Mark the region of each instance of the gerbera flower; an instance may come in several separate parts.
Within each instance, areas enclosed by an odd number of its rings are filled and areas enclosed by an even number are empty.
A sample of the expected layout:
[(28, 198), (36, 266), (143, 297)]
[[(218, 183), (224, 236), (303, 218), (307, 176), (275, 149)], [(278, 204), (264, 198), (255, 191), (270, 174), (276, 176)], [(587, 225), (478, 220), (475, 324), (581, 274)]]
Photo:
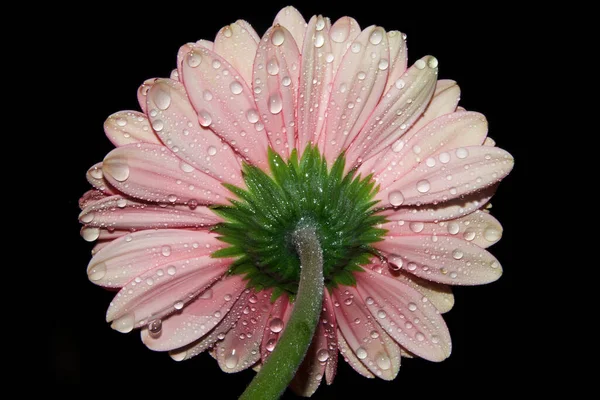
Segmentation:
[(286, 371), (283, 377), (258, 376), (255, 387), (280, 393), (294, 376), (291, 387), (300, 395), (311, 396), (322, 380), (333, 383), (339, 354), (361, 375), (389, 380), (397, 376), (402, 356), (441, 361), (451, 354), (450, 336), (441, 315), (454, 305), (450, 285), (472, 285), (492, 282), (501, 276), (501, 265), (485, 248), (501, 239), (502, 228), (486, 209), (499, 181), (511, 171), (513, 158), (488, 138), (485, 116), (458, 107), (459, 89), (454, 81), (437, 79), (438, 60), (427, 55), (408, 68), (404, 34), (372, 25), (362, 30), (354, 19), (345, 16), (334, 23), (316, 15), (307, 23), (294, 7), (281, 9), (272, 26), (261, 39), (245, 20), (221, 28), (214, 42), (202, 40), (182, 46), (171, 79), (150, 79), (142, 85), (137, 95), (143, 112), (123, 111), (108, 117), (104, 131), (117, 148), (88, 171), (88, 181), (95, 187), (80, 199), (83, 238), (97, 242), (87, 272), (92, 283), (119, 290), (107, 311), (107, 321), (121, 333), (140, 328), (143, 342), (152, 350), (167, 351), (179, 362), (209, 350), (225, 373), (251, 368)]

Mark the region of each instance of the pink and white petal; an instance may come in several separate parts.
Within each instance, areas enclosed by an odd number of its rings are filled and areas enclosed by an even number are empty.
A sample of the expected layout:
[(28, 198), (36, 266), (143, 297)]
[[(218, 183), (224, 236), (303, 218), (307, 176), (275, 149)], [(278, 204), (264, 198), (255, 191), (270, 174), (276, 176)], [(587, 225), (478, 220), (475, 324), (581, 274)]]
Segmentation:
[(181, 361), (189, 359), (209, 349), (211, 354), (216, 360), (216, 348), (215, 343), (223, 340), (228, 332), (232, 329), (243, 314), (243, 312), (247, 305), (248, 299), (252, 293), (249, 289), (244, 289), (232, 308), (221, 322), (211, 331), (206, 335), (198, 340), (187, 345), (169, 352), (170, 356), (176, 361)]
[(371, 379), (375, 377), (364, 365), (358, 358), (348, 344), (339, 328), (338, 327), (337, 334), (338, 346), (341, 353), (347, 363), (357, 372), (361, 375), (367, 378)]
[(265, 329), (262, 340), (261, 347), (261, 361), (264, 363), (274, 349), (285, 326), (291, 314), (289, 311), (291, 307), (286, 295), (279, 297), (274, 303), (267, 321), (267, 325), (268, 329)]
[(390, 62), (387, 35), (381, 27), (371, 26), (362, 31), (345, 54), (333, 81), (332, 92), (328, 103), (326, 124), (324, 133), (324, 154), (327, 159), (333, 161), (341, 152), (347, 148), (357, 135), (377, 105), (384, 90), (388, 75)]
[(296, 136), (295, 117), (299, 77), (300, 54), (291, 35), (284, 27), (279, 26), (268, 29), (261, 42), (255, 57), (252, 83), (254, 94), (254, 99), (268, 135), (271, 147), (286, 159), (291, 151), (296, 145)]
[(89, 168), (86, 174), (86, 179), (94, 188), (108, 196), (117, 194), (118, 192), (112, 187), (110, 185), (104, 177), (102, 170), (103, 163), (101, 162), (96, 164)]
[(279, 11), (274, 20), (273, 26), (280, 25), (285, 28), (290, 32), (296, 43), (298, 48), (302, 49), (307, 28), (307, 24), (304, 18), (298, 10), (292, 6), (288, 6)]
[(315, 333), (309, 348), (302, 363), (299, 367), (293, 379), (290, 384), (291, 389), (298, 395), (304, 397), (308, 397), (312, 396), (319, 386), (325, 373), (328, 357), (329, 359), (328, 340), (325, 328), (322, 323), (318, 323), (316, 328)]
[(415, 235), (430, 236), (448, 236), (452, 235), (473, 243), (483, 248), (486, 248), (499, 241), (502, 235), (502, 226), (495, 218), (488, 213), (479, 210), (466, 216), (447, 221), (431, 222), (419, 222), (415, 221), (408, 223), (404, 221), (393, 221), (383, 224), (382, 228), (388, 230), (385, 236), (411, 236)]
[(95, 189), (91, 189), (84, 193), (80, 199), (78, 203), (81, 210), (82, 210), (91, 205), (109, 196), (102, 191)]
[(241, 27), (243, 29), (245, 29), (250, 36), (257, 44), (260, 42), (260, 38), (258, 34), (252, 26), (251, 24), (244, 20), (240, 19), (235, 22), (235, 23)]
[(253, 294), (248, 298), (248, 302), (242, 313), (242, 315), (236, 324), (226, 335), (223, 341), (217, 343), (216, 347), (217, 355), (217, 360), (221, 369), (225, 372), (230, 373), (238, 372), (250, 367), (260, 360), (261, 355), (260, 351), (263, 334), (265, 330), (268, 317), (273, 306), (270, 301), (272, 290), (269, 289)]
[[(152, 269), (172, 262), (206, 256), (226, 245), (217, 239), (217, 235), (206, 231), (194, 231), (165, 229), (163, 230), (152, 230), (130, 233), (119, 231), (114, 231), (126, 235), (115, 240), (95, 254), (88, 264), (87, 271), (89, 279), (95, 284), (107, 287), (120, 288)], [(169, 276), (178, 272), (177, 268), (164, 268)]]
[(301, 153), (308, 143), (316, 143), (324, 126), (329, 94), (329, 86), (333, 78), (333, 64), (327, 61), (327, 56), (332, 51), (327, 21), (321, 16), (313, 16), (308, 25), (302, 50), (300, 79), (299, 83), (297, 116), (298, 126), (298, 148)]
[(145, 114), (134, 111), (120, 111), (108, 117), (104, 124), (104, 131), (109, 140), (117, 147), (133, 143), (151, 143), (160, 144), (160, 141), (151, 128), (148, 119)]
[(133, 144), (117, 148), (110, 152), (104, 160), (102, 169), (104, 176), (110, 184), (122, 192), (132, 197), (151, 202), (200, 205), (213, 204), (225, 204), (229, 192), (223, 187), (219, 181), (183, 162), (165, 147), (152, 144)]
[(373, 322), (368, 309), (356, 288), (348, 286), (344, 286), (333, 290), (333, 299), (336, 306), (335, 310), (337, 324), (347, 343), (357, 357), (369, 371), (376, 376), (385, 380), (391, 380), (397, 375), (400, 365), (400, 349), (385, 333), (380, 325)]
[[(143, 326), (155, 319), (162, 319), (184, 307), (223, 276), (231, 263), (232, 259), (217, 259), (205, 256), (164, 263), (138, 276), (119, 291), (108, 308), (106, 318), (107, 322), (112, 322), (111, 327), (116, 330), (125, 333), (135, 328)], [(169, 273), (171, 267), (174, 267), (175, 274)]]
[(482, 114), (471, 112), (454, 112), (437, 118), (418, 131), (411, 131), (395, 142), (388, 157), (389, 165), (379, 164), (380, 169), (375, 174), (377, 181), (382, 187), (386, 187), (414, 169), (423, 161), (430, 168), (437, 163), (441, 163), (445, 160), (430, 157), (435, 154), (462, 147), (482, 145), (487, 133), (487, 120)]
[(487, 251), (476, 245), (461, 239), (450, 236), (439, 237), (435, 240), (428, 236), (398, 236), (389, 237), (373, 246), (381, 250), (388, 259), (394, 256), (396, 260), (401, 258), (404, 266), (404, 271), (425, 279), (441, 283), (453, 285), (475, 285), (488, 283), (496, 280), (502, 275), (502, 269), (497, 259)]
[[(337, 323), (335, 315), (334, 303), (327, 289), (324, 292), (323, 305), (322, 303), (323, 309), (321, 318), (321, 322), (327, 338), (327, 343), (328, 357), (325, 371), (326, 381), (328, 385), (332, 384), (337, 371), (338, 355), (338, 334)], [(322, 357), (324, 357), (325, 353), (322, 353)]]
[(158, 78), (152, 78), (144, 81), (144, 83), (138, 88), (137, 95), (138, 102), (144, 114), (147, 114), (147, 104), (146, 97), (148, 92), (152, 86)]
[(442, 361), (450, 355), (451, 349), (450, 336), (446, 325), (438, 310), (432, 305), (426, 296), (397, 280), (366, 270), (365, 273), (357, 274), (357, 290), (364, 300), (369, 310), (379, 325), (403, 347), (422, 358), (432, 361)]
[(387, 33), (390, 53), (390, 66), (389, 75), (385, 91), (387, 93), (395, 83), (406, 72), (407, 66), (407, 55), (406, 38), (404, 33), (397, 31), (390, 31)]
[(256, 32), (251, 28), (254, 35), (245, 27), (236, 22), (226, 26), (219, 31), (215, 39), (213, 51), (222, 57), (238, 71), (241, 76), (249, 86), (252, 81), (252, 76), (253, 62), (257, 49), (258, 42), (255, 38)]
[(425, 161), (392, 183), (387, 185), (376, 195), (375, 200), (381, 200), (381, 206), (417, 205), (443, 202), (474, 193), (497, 184), (511, 171), (514, 163), (512, 156), (507, 152), (496, 147), (478, 146), (468, 146), (434, 154)]
[(177, 69), (173, 69), (170, 75), (170, 79), (177, 81), (181, 80), (179, 79), (179, 71)]
[(359, 159), (365, 160), (380, 153), (402, 136), (421, 115), (427, 106), (433, 94), (437, 77), (437, 61), (434, 57), (426, 56), (416, 62), (401, 78), (397, 80), (392, 88), (382, 99), (349, 149), (347, 162), (349, 168), (355, 165)]
[(337, 20), (331, 27), (329, 31), (329, 35), (331, 39), (331, 43), (333, 59), (333, 66), (334, 74), (336, 73), (346, 53), (351, 45), (360, 34), (361, 30), (357, 21), (353, 18), (345, 16)]
[[(400, 207), (383, 211), (380, 215), (385, 215), (388, 220), (404, 221), (431, 222), (455, 219), (472, 213), (487, 204), (495, 192), (498, 185), (490, 187), (469, 195), (436, 204), (430, 204), (419, 206), (414, 206)], [(404, 199), (398, 196), (393, 192), (388, 194), (388, 200), (383, 204), (395, 204)]]
[(184, 84), (192, 105), (198, 114), (198, 120), (203, 127), (210, 127), (217, 135), (225, 140), (242, 156), (256, 166), (264, 169), (268, 168), (267, 152), (268, 142), (263, 123), (259, 120), (251, 91), (245, 81), (233, 67), (224, 59), (214, 52), (204, 48), (198, 47), (188, 53), (182, 65)]
[[(183, 84), (174, 80), (161, 79), (156, 82), (147, 95), (150, 120), (155, 131), (168, 148), (178, 157), (186, 163), (218, 180), (239, 186), (243, 186), (239, 163), (236, 155), (231, 148), (209, 129), (202, 127), (198, 121), (198, 115), (190, 103)], [(189, 169), (182, 164), (182, 168)]]
[(151, 349), (157, 351), (168, 351), (183, 347), (197, 340), (215, 328), (231, 310), (245, 287), (245, 283), (241, 276), (232, 275), (224, 278), (207, 289), (180, 311), (169, 316), (160, 322), (154, 322), (154, 326), (159, 323), (161, 327), (156, 333), (148, 329), (153, 327), (152, 321), (141, 330), (141, 337), (144, 344)]
[(488, 136), (485, 140), (483, 144), (485, 146), (493, 147), (497, 144), (496, 143), (492, 138)]
[(145, 203), (119, 196), (110, 196), (102, 199), (86, 207), (79, 216), (79, 221), (89, 226), (113, 230), (124, 230), (129, 231), (149, 229), (198, 228), (207, 228), (223, 221), (207, 207), (201, 206), (194, 207), (179, 205), (160, 205), (153, 203)]

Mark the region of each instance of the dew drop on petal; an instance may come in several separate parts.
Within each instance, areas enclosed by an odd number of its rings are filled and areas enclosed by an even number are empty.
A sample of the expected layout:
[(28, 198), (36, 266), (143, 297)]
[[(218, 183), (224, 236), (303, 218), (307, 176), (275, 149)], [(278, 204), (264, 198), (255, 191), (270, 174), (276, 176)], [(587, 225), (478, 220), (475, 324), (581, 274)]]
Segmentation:
[(460, 231), (460, 227), (458, 223), (454, 222), (450, 222), (448, 225), (447, 229), (450, 234), (455, 235)]
[(358, 42), (354, 42), (351, 47), (351, 51), (356, 54), (360, 52), (362, 47), (360, 43)]
[(282, 332), (284, 325), (283, 321), (279, 318), (275, 318), (271, 320), (269, 324), (269, 329), (274, 333)]
[(225, 362), (225, 366), (230, 369), (232, 369), (236, 367), (238, 363), (239, 359), (239, 358), (236, 353), (235, 349), (231, 351), (231, 354), (226, 357)]
[(99, 238), (100, 233), (100, 229), (96, 228), (86, 227), (81, 232), (83, 239), (89, 242), (92, 242)]
[(112, 322), (111, 327), (115, 330), (122, 333), (126, 333), (131, 332), (134, 326), (135, 320), (134, 315), (130, 313), (123, 316), (117, 319)]
[(212, 116), (206, 111), (202, 111), (198, 113), (198, 120), (201, 126), (206, 127), (210, 126), (212, 122)]
[(180, 166), (181, 170), (187, 173), (194, 171), (194, 168), (190, 165), (182, 161), (180, 164)]
[(404, 201), (404, 197), (400, 191), (391, 191), (388, 196), (388, 200), (392, 206), (400, 206)]
[(95, 265), (94, 266), (94, 267), (88, 270), (88, 278), (92, 281), (97, 281), (103, 278), (106, 274), (106, 264), (104, 263), (100, 263)]
[(329, 358), (329, 354), (328, 350), (324, 349), (320, 349), (317, 353), (317, 358), (320, 362), (324, 362), (328, 360)]
[(176, 267), (172, 265), (167, 267), (167, 274), (171, 276), (174, 276), (176, 273)]
[(389, 66), (389, 61), (385, 59), (381, 59), (379, 62), (378, 66), (379, 70), (386, 70)]
[(429, 191), (431, 186), (429, 181), (425, 179), (418, 182), (417, 183), (417, 190), (421, 193), (425, 193)]
[(455, 249), (452, 254), (453, 258), (457, 260), (463, 258), (464, 253), (460, 250), (459, 249)]
[(314, 38), (314, 43), (315, 47), (319, 48), (323, 46), (325, 41), (325, 37), (323, 33), (321, 32), (317, 32)]
[(347, 38), (349, 33), (349, 29), (345, 26), (342, 25), (344, 24), (335, 23), (331, 28), (329, 32), (330, 36), (330, 37), (333, 42), (340, 43), (344, 42)]
[(217, 151), (216, 147), (212, 146), (209, 146), (207, 150), (207, 152), (210, 156), (214, 156), (217, 152)]
[(268, 101), (269, 105), (269, 111), (273, 114), (277, 114), (281, 112), (283, 107), (283, 102), (281, 97), (279, 93), (275, 93), (270, 96)]
[(162, 330), (162, 320), (160, 319), (155, 319), (151, 321), (150, 321), (148, 325), (148, 330), (151, 336), (155, 337), (159, 336)]
[(278, 74), (280, 69), (276, 57), (275, 59), (274, 57), (270, 59), (267, 64), (267, 71), (269, 75), (274, 76)]
[(411, 311), (416, 311), (417, 309), (417, 308), (416, 304), (411, 302), (411, 303), (408, 304), (408, 309)]
[(271, 339), (267, 341), (266, 346), (267, 351), (272, 352), (274, 349), (276, 344), (276, 340), (275, 339)]
[(187, 63), (190, 67), (194, 68), (198, 67), (201, 63), (202, 59), (201, 55), (192, 51), (193, 52), (188, 53), (187, 58)]
[(254, 124), (254, 123), (258, 122), (259, 118), (258, 112), (254, 109), (250, 109), (252, 110), (247, 111), (246, 115), (249, 122)]
[(438, 157), (439, 161), (444, 164), (448, 163), (450, 160), (450, 154), (446, 152), (442, 152)]
[(362, 360), (366, 358), (367, 356), (367, 352), (364, 348), (360, 347), (355, 352), (357, 357)]
[(369, 40), (373, 45), (377, 45), (381, 43), (383, 39), (383, 33), (381, 29), (379, 28), (375, 28), (377, 29), (374, 29), (369, 38)]
[(275, 28), (272, 33), (271, 40), (272, 44), (276, 46), (280, 46), (284, 43), (285, 39), (285, 35), (281, 28)]
[(468, 155), (469, 154), (467, 149), (463, 148), (460, 148), (456, 150), (456, 155), (459, 159), (463, 159), (467, 157)]
[(417, 233), (421, 232), (424, 228), (424, 223), (422, 222), (411, 222), (409, 225), (410, 229), (414, 232)]
[(403, 79), (399, 79), (395, 81), (395, 86), (397, 89), (401, 89), (404, 88), (406, 83), (405, 82)]
[(421, 70), (425, 68), (426, 64), (424, 60), (420, 59), (414, 64), (417, 69)]
[(230, 88), (231, 92), (235, 95), (242, 93), (243, 89), (243, 88), (240, 82), (238, 81), (234, 81), (230, 84)]
[(99, 167), (94, 167), (90, 172), (90, 174), (93, 178), (98, 179), (102, 179), (103, 177), (102, 169), (98, 168)]
[(436, 164), (436, 162), (434, 158), (432, 157), (430, 157), (426, 159), (426, 165), (429, 167), (434, 167)]
[(383, 310), (379, 310), (377, 313), (377, 317), (381, 319), (385, 319), (387, 315), (387, 313)]
[(492, 242), (499, 240), (501, 236), (500, 231), (493, 227), (487, 227), (484, 231), (484, 237), (487, 241)]
[(419, 341), (423, 341), (425, 340), (425, 336), (421, 332), (417, 332), (415, 336), (415, 338)]
[(183, 308), (184, 304), (184, 302), (183, 301), (179, 301), (175, 303), (174, 303), (173, 307), (177, 310), (181, 310)]
[(162, 246), (161, 250), (161, 254), (166, 257), (170, 256), (171, 252), (171, 247), (167, 245), (163, 246)]
[(204, 100), (209, 101), (213, 99), (213, 95), (211, 91), (209, 90), (204, 90), (203, 95)]
[(390, 369), (391, 365), (391, 361), (388, 355), (384, 353), (378, 353), (375, 358), (376, 359), (376, 363), (379, 368), (383, 370), (387, 370)]
[(282, 85), (286, 87), (290, 86), (291, 82), (291, 78), (287, 76), (285, 76), (282, 80)]
[(371, 330), (370, 337), (374, 339), (375, 339), (379, 337), (380, 336), (378, 331), (374, 330), (372, 332)]
[(168, 91), (161, 89), (159, 89), (155, 92), (154, 97), (154, 101), (157, 107), (161, 110), (165, 110), (170, 106), (171, 102), (171, 97)]
[(437, 68), (438, 64), (438, 62), (437, 58), (433, 57), (431, 57), (428, 61), (428, 66), (433, 69), (433, 68)]
[(167, 197), (169, 198), (167, 198), (169, 202), (173, 203), (177, 201), (177, 196), (173, 194), (172, 194)]
[(89, 223), (93, 221), (95, 214), (92, 212), (87, 212), (89, 213), (85, 214), (80, 218), (81, 222), (85, 223)]

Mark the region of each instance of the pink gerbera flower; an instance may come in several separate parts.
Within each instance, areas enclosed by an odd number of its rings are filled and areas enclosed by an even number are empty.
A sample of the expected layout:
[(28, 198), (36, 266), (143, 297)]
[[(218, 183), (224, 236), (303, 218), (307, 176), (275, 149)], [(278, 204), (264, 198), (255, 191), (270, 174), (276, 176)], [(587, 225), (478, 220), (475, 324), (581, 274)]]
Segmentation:
[[(179, 362), (209, 350), (225, 373), (247, 369), (287, 370), (274, 394), (289, 384), (300, 395), (312, 395), (323, 378), (331, 385), (335, 375), (339, 353), (361, 375), (389, 380), (397, 376), (402, 355), (440, 361), (451, 355), (450, 337), (442, 316), (454, 303), (449, 285), (485, 284), (501, 277), (501, 265), (485, 248), (500, 240), (502, 227), (485, 209), (500, 180), (512, 170), (513, 158), (488, 138), (485, 116), (457, 107), (460, 91), (454, 81), (437, 79), (438, 60), (428, 55), (408, 67), (404, 34), (372, 25), (362, 30), (354, 19), (345, 16), (333, 24), (326, 18), (314, 15), (307, 24), (295, 8), (286, 7), (261, 39), (247, 22), (241, 20), (220, 30), (214, 42), (202, 40), (182, 46), (171, 79), (151, 79), (142, 85), (137, 95), (143, 112), (121, 111), (107, 118), (105, 132), (116, 148), (88, 171), (88, 181), (95, 187), (80, 199), (83, 238), (97, 243), (87, 271), (92, 283), (119, 290), (107, 311), (107, 321), (121, 333), (140, 328), (143, 342), (152, 350), (167, 351)], [(257, 383), (266, 399), (270, 377)]]

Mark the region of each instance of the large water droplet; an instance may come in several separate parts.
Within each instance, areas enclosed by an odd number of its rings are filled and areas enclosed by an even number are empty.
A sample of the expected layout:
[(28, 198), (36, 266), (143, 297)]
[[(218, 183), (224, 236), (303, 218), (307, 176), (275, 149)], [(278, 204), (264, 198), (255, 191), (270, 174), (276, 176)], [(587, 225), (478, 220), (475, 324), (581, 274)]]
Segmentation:
[(351, 46), (351, 51), (356, 54), (360, 52), (362, 47), (362, 45), (358, 42), (354, 42)]
[(172, 265), (167, 267), (167, 274), (171, 276), (174, 276), (176, 273), (176, 267)]
[(112, 322), (111, 327), (115, 330), (122, 333), (126, 333), (131, 332), (134, 326), (135, 320), (134, 315), (130, 313), (123, 316), (117, 319)]
[(213, 95), (211, 91), (209, 90), (204, 90), (203, 95), (204, 100), (209, 101), (211, 101), (213, 99)]
[(235, 349), (231, 351), (231, 354), (226, 357), (225, 362), (225, 366), (230, 369), (234, 369), (237, 365), (238, 364), (239, 358), (236, 353)]
[(167, 245), (163, 246), (162, 246), (161, 250), (161, 254), (166, 257), (170, 256), (171, 252), (171, 247)]
[(269, 329), (274, 333), (282, 332), (284, 325), (283, 321), (279, 318), (275, 318), (271, 320), (269, 324)]
[(392, 206), (400, 206), (404, 201), (404, 197), (400, 191), (391, 191), (388, 196), (388, 200)]
[(173, 306), (176, 310), (181, 310), (184, 306), (184, 302), (182, 301), (177, 301), (179, 302), (175, 302)]
[(150, 334), (150, 336), (155, 337), (159, 337), (162, 330), (162, 320), (160, 319), (156, 319), (151, 321), (150, 321), (148, 325), (148, 330)]
[(243, 88), (242, 84), (238, 81), (233, 81), (230, 85), (230, 89), (233, 94), (236, 95), (242, 93), (243, 89)]
[(457, 260), (463, 258), (464, 254), (460, 249), (457, 249), (453, 251), (452, 256)]
[(460, 227), (458, 223), (454, 222), (450, 222), (448, 225), (447, 229), (450, 234), (454, 235), (456, 234), (460, 231)]
[(281, 112), (283, 107), (283, 102), (281, 97), (279, 93), (275, 93), (270, 96), (268, 101), (269, 105), (269, 109), (272, 114), (277, 114)]
[(382, 59), (379, 61), (378, 68), (383, 71), (387, 69), (389, 66), (389, 61), (386, 59)]
[(198, 120), (201, 126), (203, 127), (207, 127), (211, 125), (212, 121), (212, 116), (206, 111), (200, 111), (198, 114)]
[(367, 351), (364, 348), (360, 347), (355, 352), (358, 358), (361, 359), (361, 360), (366, 358), (368, 354), (367, 355)]
[(377, 28), (375, 29), (374, 29), (369, 38), (369, 40), (373, 45), (377, 45), (381, 43), (383, 38), (383, 33), (382, 29), (378, 28)]
[(387, 370), (390, 369), (391, 365), (391, 361), (388, 355), (384, 353), (378, 353), (375, 358), (376, 359), (376, 363), (379, 368), (383, 370)]
[(93, 178), (98, 179), (98, 180), (103, 178), (102, 168), (94, 167), (90, 170), (90, 174)]
[(193, 52), (188, 53), (187, 58), (187, 63), (190, 67), (194, 68), (198, 67), (201, 63), (202, 59), (201, 55), (192, 51)]
[(287, 76), (285, 76), (282, 80), (282, 85), (286, 87), (290, 86), (291, 82), (291, 78)]
[(431, 187), (430, 183), (428, 180), (424, 179), (425, 180), (420, 180), (417, 184), (417, 190), (421, 193), (425, 193), (429, 191)]
[(314, 39), (314, 43), (315, 47), (319, 48), (323, 46), (325, 41), (325, 37), (323, 33), (321, 32), (317, 32)]
[(273, 31), (273, 35), (272, 33), (271, 40), (272, 44), (276, 46), (280, 46), (284, 43), (285, 37), (285, 35), (282, 29), (277, 27)]
[(329, 32), (331, 40), (337, 43), (340, 43), (344, 42), (347, 38), (349, 34), (349, 27), (347, 23), (339, 23), (339, 22), (334, 24), (331, 28)]
[(411, 303), (408, 304), (408, 309), (411, 311), (416, 311), (417, 309), (417, 308), (416, 304), (411, 302)]
[(500, 239), (501, 235), (500, 231), (497, 229), (493, 227), (487, 227), (484, 231), (484, 237), (486, 240), (490, 242), (494, 242)]
[(128, 179), (130, 173), (129, 166), (125, 163), (119, 162), (115, 160), (106, 160), (103, 165), (103, 169), (106, 173), (119, 182), (122, 182)]
[(463, 159), (467, 157), (468, 155), (469, 154), (467, 149), (463, 148), (460, 148), (456, 150), (456, 155), (459, 159)]
[(267, 64), (267, 71), (269, 75), (274, 76), (278, 74), (280, 69), (279, 66), (277, 59), (274, 57), (270, 59)]
[(169, 195), (167, 199), (168, 199), (169, 202), (174, 203), (177, 201), (177, 196), (173, 194), (172, 194), (170, 195)]
[(424, 60), (420, 59), (414, 64), (417, 69), (421, 70), (425, 68), (426, 64)]
[(91, 242), (97, 240), (100, 234), (100, 230), (101, 229), (97, 228), (85, 227), (87, 228), (82, 229), (81, 234), (84, 240)]
[(94, 212), (89, 212), (81, 216), (80, 221), (83, 223), (88, 223), (92, 222), (95, 216)]
[(424, 228), (424, 223), (422, 222), (411, 222), (409, 225), (410, 229), (414, 232), (417, 233), (421, 232)]
[(154, 101), (157, 107), (161, 110), (165, 110), (170, 106), (171, 102), (171, 97), (168, 91), (168, 89), (164, 89), (160, 88), (154, 92)]
[(214, 156), (217, 152), (217, 151), (216, 147), (212, 146), (209, 146), (207, 150), (207, 152), (209, 155), (210, 156)]
[(247, 111), (247, 118), (249, 122), (254, 124), (254, 123), (258, 122), (259, 118), (258, 112), (254, 109), (250, 109), (252, 110)]
[(266, 342), (266, 347), (267, 351), (272, 352), (274, 350), (276, 343), (276, 339), (273, 338), (273, 339), (268, 340), (267, 344)]
[(106, 264), (104, 263), (100, 263), (95, 265), (87, 271), (88, 275), (88, 278), (92, 281), (97, 281), (103, 278), (106, 274), (106, 269), (107, 271)]
[(180, 167), (184, 172), (189, 173), (195, 170), (194, 169), (191, 165), (190, 165), (182, 161), (180, 164)]
[(433, 57), (431, 57), (428, 61), (428, 66), (431, 68), (437, 68), (438, 64), (438, 62), (437, 58)]

